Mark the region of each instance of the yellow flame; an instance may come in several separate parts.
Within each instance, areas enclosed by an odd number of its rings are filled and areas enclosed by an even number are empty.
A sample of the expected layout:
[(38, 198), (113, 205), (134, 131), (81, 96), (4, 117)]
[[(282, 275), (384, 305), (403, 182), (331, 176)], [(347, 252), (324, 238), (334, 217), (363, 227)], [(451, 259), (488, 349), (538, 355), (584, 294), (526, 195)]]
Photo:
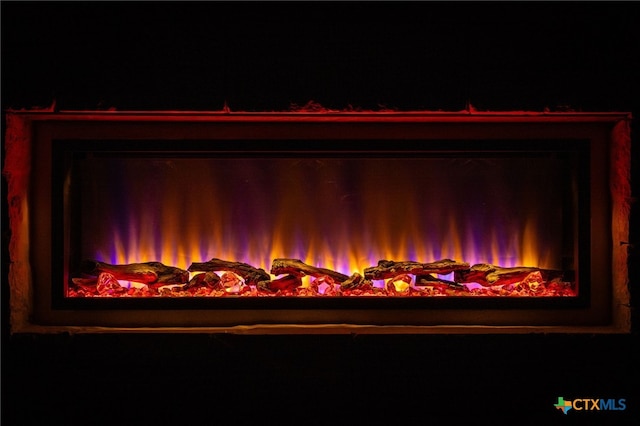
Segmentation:
[[(349, 275), (375, 265), (381, 259), (429, 262), (446, 258), (472, 263), (491, 263), (503, 266), (551, 266), (558, 257), (558, 248), (542, 249), (539, 236), (543, 225), (533, 218), (521, 218), (517, 221), (494, 224), (481, 229), (485, 225), (474, 220), (473, 207), (461, 212), (446, 208), (449, 200), (430, 199), (420, 202), (399, 183), (411, 181), (412, 176), (407, 169), (398, 167), (387, 171), (375, 167), (363, 168), (353, 175), (352, 191), (336, 192), (340, 186), (327, 179), (311, 179), (312, 185), (299, 185), (317, 171), (307, 165), (282, 172), (281, 191), (267, 196), (257, 191), (235, 195), (260, 201), (243, 210), (229, 201), (230, 191), (225, 189), (224, 179), (210, 170), (194, 168), (190, 172), (194, 181), (208, 182), (206, 191), (186, 191), (183, 186), (159, 182), (163, 187), (162, 197), (151, 206), (137, 199), (146, 188), (132, 189), (132, 194), (122, 204), (130, 209), (128, 226), (112, 227), (111, 235), (100, 237), (100, 244), (111, 245), (115, 254), (110, 256), (113, 263), (128, 263), (156, 261), (186, 269), (193, 262), (203, 262), (215, 257), (232, 261), (242, 261), (269, 272), (273, 258), (297, 258), (308, 264), (333, 270)], [(388, 188), (385, 182), (391, 179), (398, 189), (370, 190), (377, 187)], [(328, 162), (316, 166), (323, 168), (335, 166)]]

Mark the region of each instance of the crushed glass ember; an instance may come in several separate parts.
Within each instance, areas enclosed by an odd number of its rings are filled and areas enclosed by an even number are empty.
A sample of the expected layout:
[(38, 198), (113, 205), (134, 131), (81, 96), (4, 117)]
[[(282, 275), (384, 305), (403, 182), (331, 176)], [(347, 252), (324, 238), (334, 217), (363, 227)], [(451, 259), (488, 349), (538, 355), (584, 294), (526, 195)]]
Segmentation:
[(118, 280), (111, 273), (103, 272), (98, 277), (94, 284), (75, 283), (68, 288), (67, 297), (76, 298), (91, 297), (114, 298), (139, 297), (145, 298), (154, 297), (178, 298), (185, 297), (363, 297), (519, 297), (572, 297), (578, 295), (573, 283), (556, 279), (546, 282), (542, 280), (539, 273), (533, 272), (519, 282), (494, 286), (483, 286), (476, 283), (457, 285), (436, 281), (427, 285), (416, 285), (411, 274), (401, 275), (375, 283), (366, 280), (354, 288), (344, 288), (343, 285), (326, 276), (314, 277), (307, 283), (303, 283), (300, 277), (294, 277), (275, 290), (262, 287), (258, 285), (247, 285), (240, 276), (232, 272), (222, 272), (218, 283), (194, 286), (178, 285), (152, 286), (144, 284)]

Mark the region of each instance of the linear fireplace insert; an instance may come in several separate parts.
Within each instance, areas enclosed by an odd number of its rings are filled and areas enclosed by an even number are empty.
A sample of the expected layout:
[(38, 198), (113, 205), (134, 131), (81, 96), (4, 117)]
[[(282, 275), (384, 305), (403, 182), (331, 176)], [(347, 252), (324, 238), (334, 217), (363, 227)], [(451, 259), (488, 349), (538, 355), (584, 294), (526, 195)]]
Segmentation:
[(325, 112), (253, 113), (211, 112), (79, 112), (9, 111), (7, 117), (5, 173), (11, 226), (9, 282), (12, 330), (167, 330), (403, 332), (629, 331), (626, 252), (622, 246), (628, 232), (629, 158), (629, 113), (426, 112)]

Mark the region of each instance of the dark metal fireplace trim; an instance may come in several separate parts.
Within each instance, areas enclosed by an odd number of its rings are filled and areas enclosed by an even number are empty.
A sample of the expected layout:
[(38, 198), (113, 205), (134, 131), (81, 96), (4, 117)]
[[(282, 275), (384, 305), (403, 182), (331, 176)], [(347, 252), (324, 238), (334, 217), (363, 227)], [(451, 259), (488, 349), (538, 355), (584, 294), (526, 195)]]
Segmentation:
[[(574, 332), (626, 333), (630, 331), (629, 297), (626, 247), (618, 243), (628, 240), (630, 184), (630, 113), (454, 112), (299, 112), (277, 113), (187, 112), (10, 111), (6, 113), (5, 143), (7, 158), (3, 169), (8, 185), (8, 208), (12, 233), (9, 245), (10, 320), (12, 332), (86, 332), (123, 331), (271, 333), (471, 333)], [(561, 303), (543, 310), (520, 304), (514, 309), (481, 309), (473, 303), (447, 310), (446, 304), (417, 306), (415, 302), (398, 300), (379, 310), (379, 305), (359, 306), (352, 303), (327, 309), (315, 302), (298, 305), (286, 301), (266, 310), (246, 304), (235, 307), (227, 301), (218, 305), (188, 304), (175, 308), (161, 304), (157, 307), (134, 304), (132, 309), (84, 309), (84, 304), (74, 309), (73, 303), (57, 307), (52, 302), (52, 259), (58, 256), (52, 224), (52, 186), (40, 184), (52, 180), (52, 141), (57, 140), (204, 140), (347, 140), (390, 139), (398, 138), (428, 140), (580, 140), (589, 146), (591, 237), (588, 271), (591, 285), (588, 302), (575, 305)]]

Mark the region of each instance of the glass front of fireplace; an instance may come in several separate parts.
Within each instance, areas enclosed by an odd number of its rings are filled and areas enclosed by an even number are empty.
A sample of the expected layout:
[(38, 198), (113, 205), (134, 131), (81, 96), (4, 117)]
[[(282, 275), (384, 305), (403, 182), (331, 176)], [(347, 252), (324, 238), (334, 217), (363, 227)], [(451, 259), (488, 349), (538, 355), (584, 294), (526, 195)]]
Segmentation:
[(589, 290), (588, 274), (579, 273), (588, 264), (589, 146), (581, 140), (339, 140), (264, 140), (53, 140), (53, 199), (61, 201), (54, 205), (54, 245), (64, 257), (53, 265), (53, 272), (64, 277), (53, 292), (56, 303), (71, 307), (93, 298), (113, 301), (162, 299), (165, 304), (194, 300), (244, 304), (252, 300), (263, 305), (313, 300), (343, 306), (346, 300), (412, 300), (414, 304), (497, 300), (501, 306), (552, 300), (570, 304), (585, 300)]

